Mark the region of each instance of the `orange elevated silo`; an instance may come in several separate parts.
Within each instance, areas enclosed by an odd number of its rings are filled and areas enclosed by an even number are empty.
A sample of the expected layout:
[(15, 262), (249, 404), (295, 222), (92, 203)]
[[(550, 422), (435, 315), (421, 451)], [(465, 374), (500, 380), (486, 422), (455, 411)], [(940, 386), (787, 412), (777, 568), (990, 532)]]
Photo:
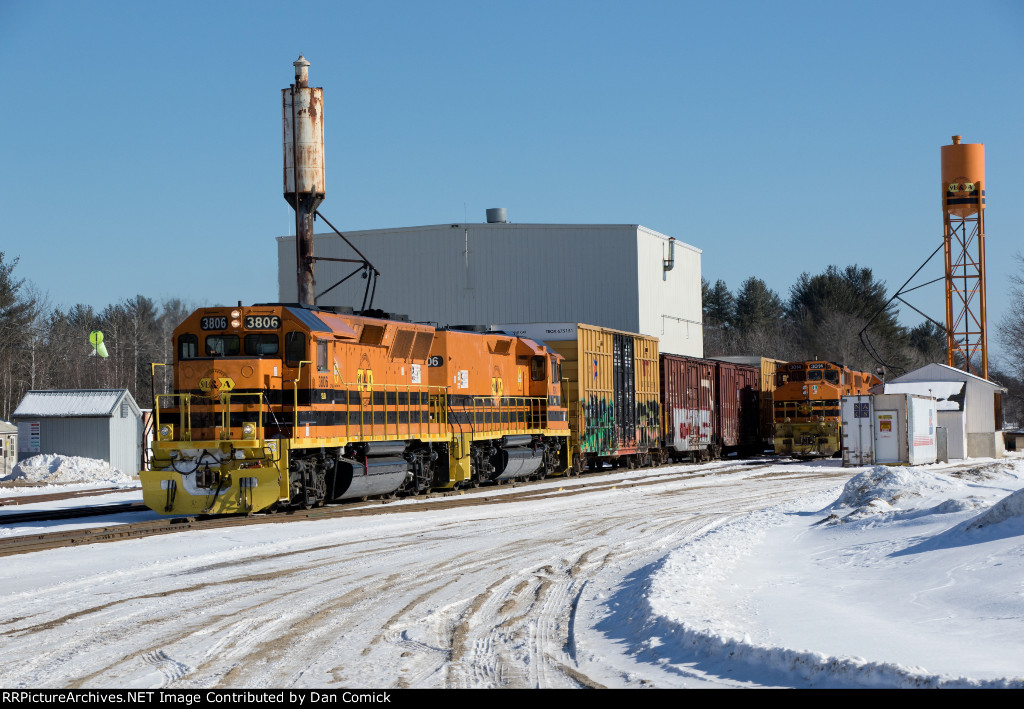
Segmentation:
[(975, 213), (984, 208), (985, 198), (984, 186), (985, 180), (985, 165), (984, 144), (974, 143), (961, 143), (961, 136), (952, 136), (953, 145), (941, 146), (941, 166), (943, 201), (944, 210), (957, 216), (965, 217)]
[(984, 144), (961, 143), (961, 136), (954, 135), (951, 145), (941, 146), (941, 179), (944, 228), (947, 340), (947, 364), (988, 379), (985, 267), (985, 167)]

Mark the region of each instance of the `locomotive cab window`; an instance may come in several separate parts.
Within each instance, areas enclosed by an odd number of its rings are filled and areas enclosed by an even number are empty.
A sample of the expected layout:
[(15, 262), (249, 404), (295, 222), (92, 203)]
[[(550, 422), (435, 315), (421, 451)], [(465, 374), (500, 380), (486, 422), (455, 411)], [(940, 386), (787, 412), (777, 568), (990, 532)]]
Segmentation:
[(254, 356), (277, 355), (279, 351), (279, 341), (276, 334), (247, 334), (244, 339), (244, 345), (245, 355)]
[(236, 356), (239, 352), (240, 343), (238, 335), (208, 335), (205, 340), (205, 351), (207, 356)]
[(532, 381), (544, 381), (546, 374), (545, 362), (546, 358), (539, 355), (531, 357), (530, 362), (530, 371)]
[(822, 372), (819, 370), (814, 370), (807, 372), (807, 379), (810, 381), (820, 381), (822, 378)]
[(836, 385), (840, 384), (839, 383), (839, 372), (835, 370), (827, 370), (825, 373), (825, 378), (826, 382)]
[(297, 366), (300, 361), (306, 360), (306, 342), (304, 334), (298, 331), (288, 332), (285, 338), (285, 357), (286, 363), (290, 366)]
[(329, 370), (328, 359), (328, 340), (317, 340), (317, 368), (318, 372), (326, 372)]
[(551, 365), (551, 383), (556, 384), (559, 382), (561, 375), (561, 368), (555, 357), (551, 355), (550, 359)]
[(178, 342), (178, 354), (179, 360), (192, 359), (198, 357), (198, 339), (196, 335), (192, 334), (184, 334), (179, 337)]

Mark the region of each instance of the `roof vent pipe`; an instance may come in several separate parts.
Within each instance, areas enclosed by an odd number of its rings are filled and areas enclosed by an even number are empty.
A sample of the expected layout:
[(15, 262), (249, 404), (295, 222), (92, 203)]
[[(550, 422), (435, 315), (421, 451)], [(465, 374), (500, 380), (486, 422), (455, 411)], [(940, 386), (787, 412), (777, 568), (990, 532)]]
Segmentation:
[(487, 223), (508, 223), (507, 214), (507, 208), (488, 208), (486, 211), (486, 219)]

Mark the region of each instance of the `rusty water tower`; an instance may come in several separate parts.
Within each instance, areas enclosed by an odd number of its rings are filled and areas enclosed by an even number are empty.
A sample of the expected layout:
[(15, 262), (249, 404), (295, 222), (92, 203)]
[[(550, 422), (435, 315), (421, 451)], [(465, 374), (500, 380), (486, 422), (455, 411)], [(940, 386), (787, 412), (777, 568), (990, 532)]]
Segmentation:
[(284, 197), (295, 210), (296, 220), (296, 260), (299, 304), (309, 307), (315, 305), (313, 240), (315, 212), (325, 197), (324, 125), (323, 112), (323, 88), (310, 88), (308, 80), (309, 63), (302, 55), (292, 64), (295, 68), (295, 83), (282, 91), (283, 143), (284, 163)]
[(985, 183), (984, 144), (961, 143), (961, 136), (954, 135), (951, 145), (941, 146), (941, 181), (944, 228), (947, 364), (984, 378), (988, 378), (984, 216), (985, 210)]

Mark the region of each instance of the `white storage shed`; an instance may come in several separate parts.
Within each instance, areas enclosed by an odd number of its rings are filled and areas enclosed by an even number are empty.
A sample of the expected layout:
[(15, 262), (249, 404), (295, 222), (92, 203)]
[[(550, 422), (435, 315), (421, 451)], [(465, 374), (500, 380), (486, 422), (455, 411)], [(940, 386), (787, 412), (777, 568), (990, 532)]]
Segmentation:
[(841, 400), (842, 440), (842, 466), (855, 466), (875, 464), (901, 464), (918, 465), (937, 462), (937, 412), (935, 399), (911, 394), (844, 395)]
[[(495, 323), (588, 323), (659, 338), (661, 351), (690, 356), (703, 356), (700, 249), (637, 224), (517, 224), (500, 222), (453, 224), (346, 232), (344, 236), (380, 270), (373, 307), (408, 316), (410, 320), (448, 325), (489, 325)], [(355, 276), (333, 290), (328, 289), (354, 270), (352, 262), (316, 261), (317, 305), (361, 308), (366, 281)], [(295, 237), (278, 237), (279, 301), (297, 301)], [(315, 235), (315, 256), (351, 260), (354, 251), (334, 233)]]
[(123, 473), (133, 475), (138, 473), (142, 461), (143, 427), (141, 411), (127, 389), (101, 389), (97, 390), (44, 390), (30, 391), (11, 415), (17, 424), (19, 437), (18, 460), (41, 454), (59, 454), (104, 460)]
[[(1005, 387), (963, 371), (945, 365), (933, 363), (886, 382), (883, 386), (884, 393), (910, 393), (940, 399), (940, 411), (953, 409), (942, 405), (942, 400), (958, 403), (963, 422), (963, 434), (966, 440), (966, 457), (1003, 457), (1004, 447), (1002, 432), (1002, 394), (1008, 391)], [(940, 425), (948, 426), (950, 458), (959, 457), (954, 454), (956, 444), (955, 413), (944, 413), (940, 417)]]

